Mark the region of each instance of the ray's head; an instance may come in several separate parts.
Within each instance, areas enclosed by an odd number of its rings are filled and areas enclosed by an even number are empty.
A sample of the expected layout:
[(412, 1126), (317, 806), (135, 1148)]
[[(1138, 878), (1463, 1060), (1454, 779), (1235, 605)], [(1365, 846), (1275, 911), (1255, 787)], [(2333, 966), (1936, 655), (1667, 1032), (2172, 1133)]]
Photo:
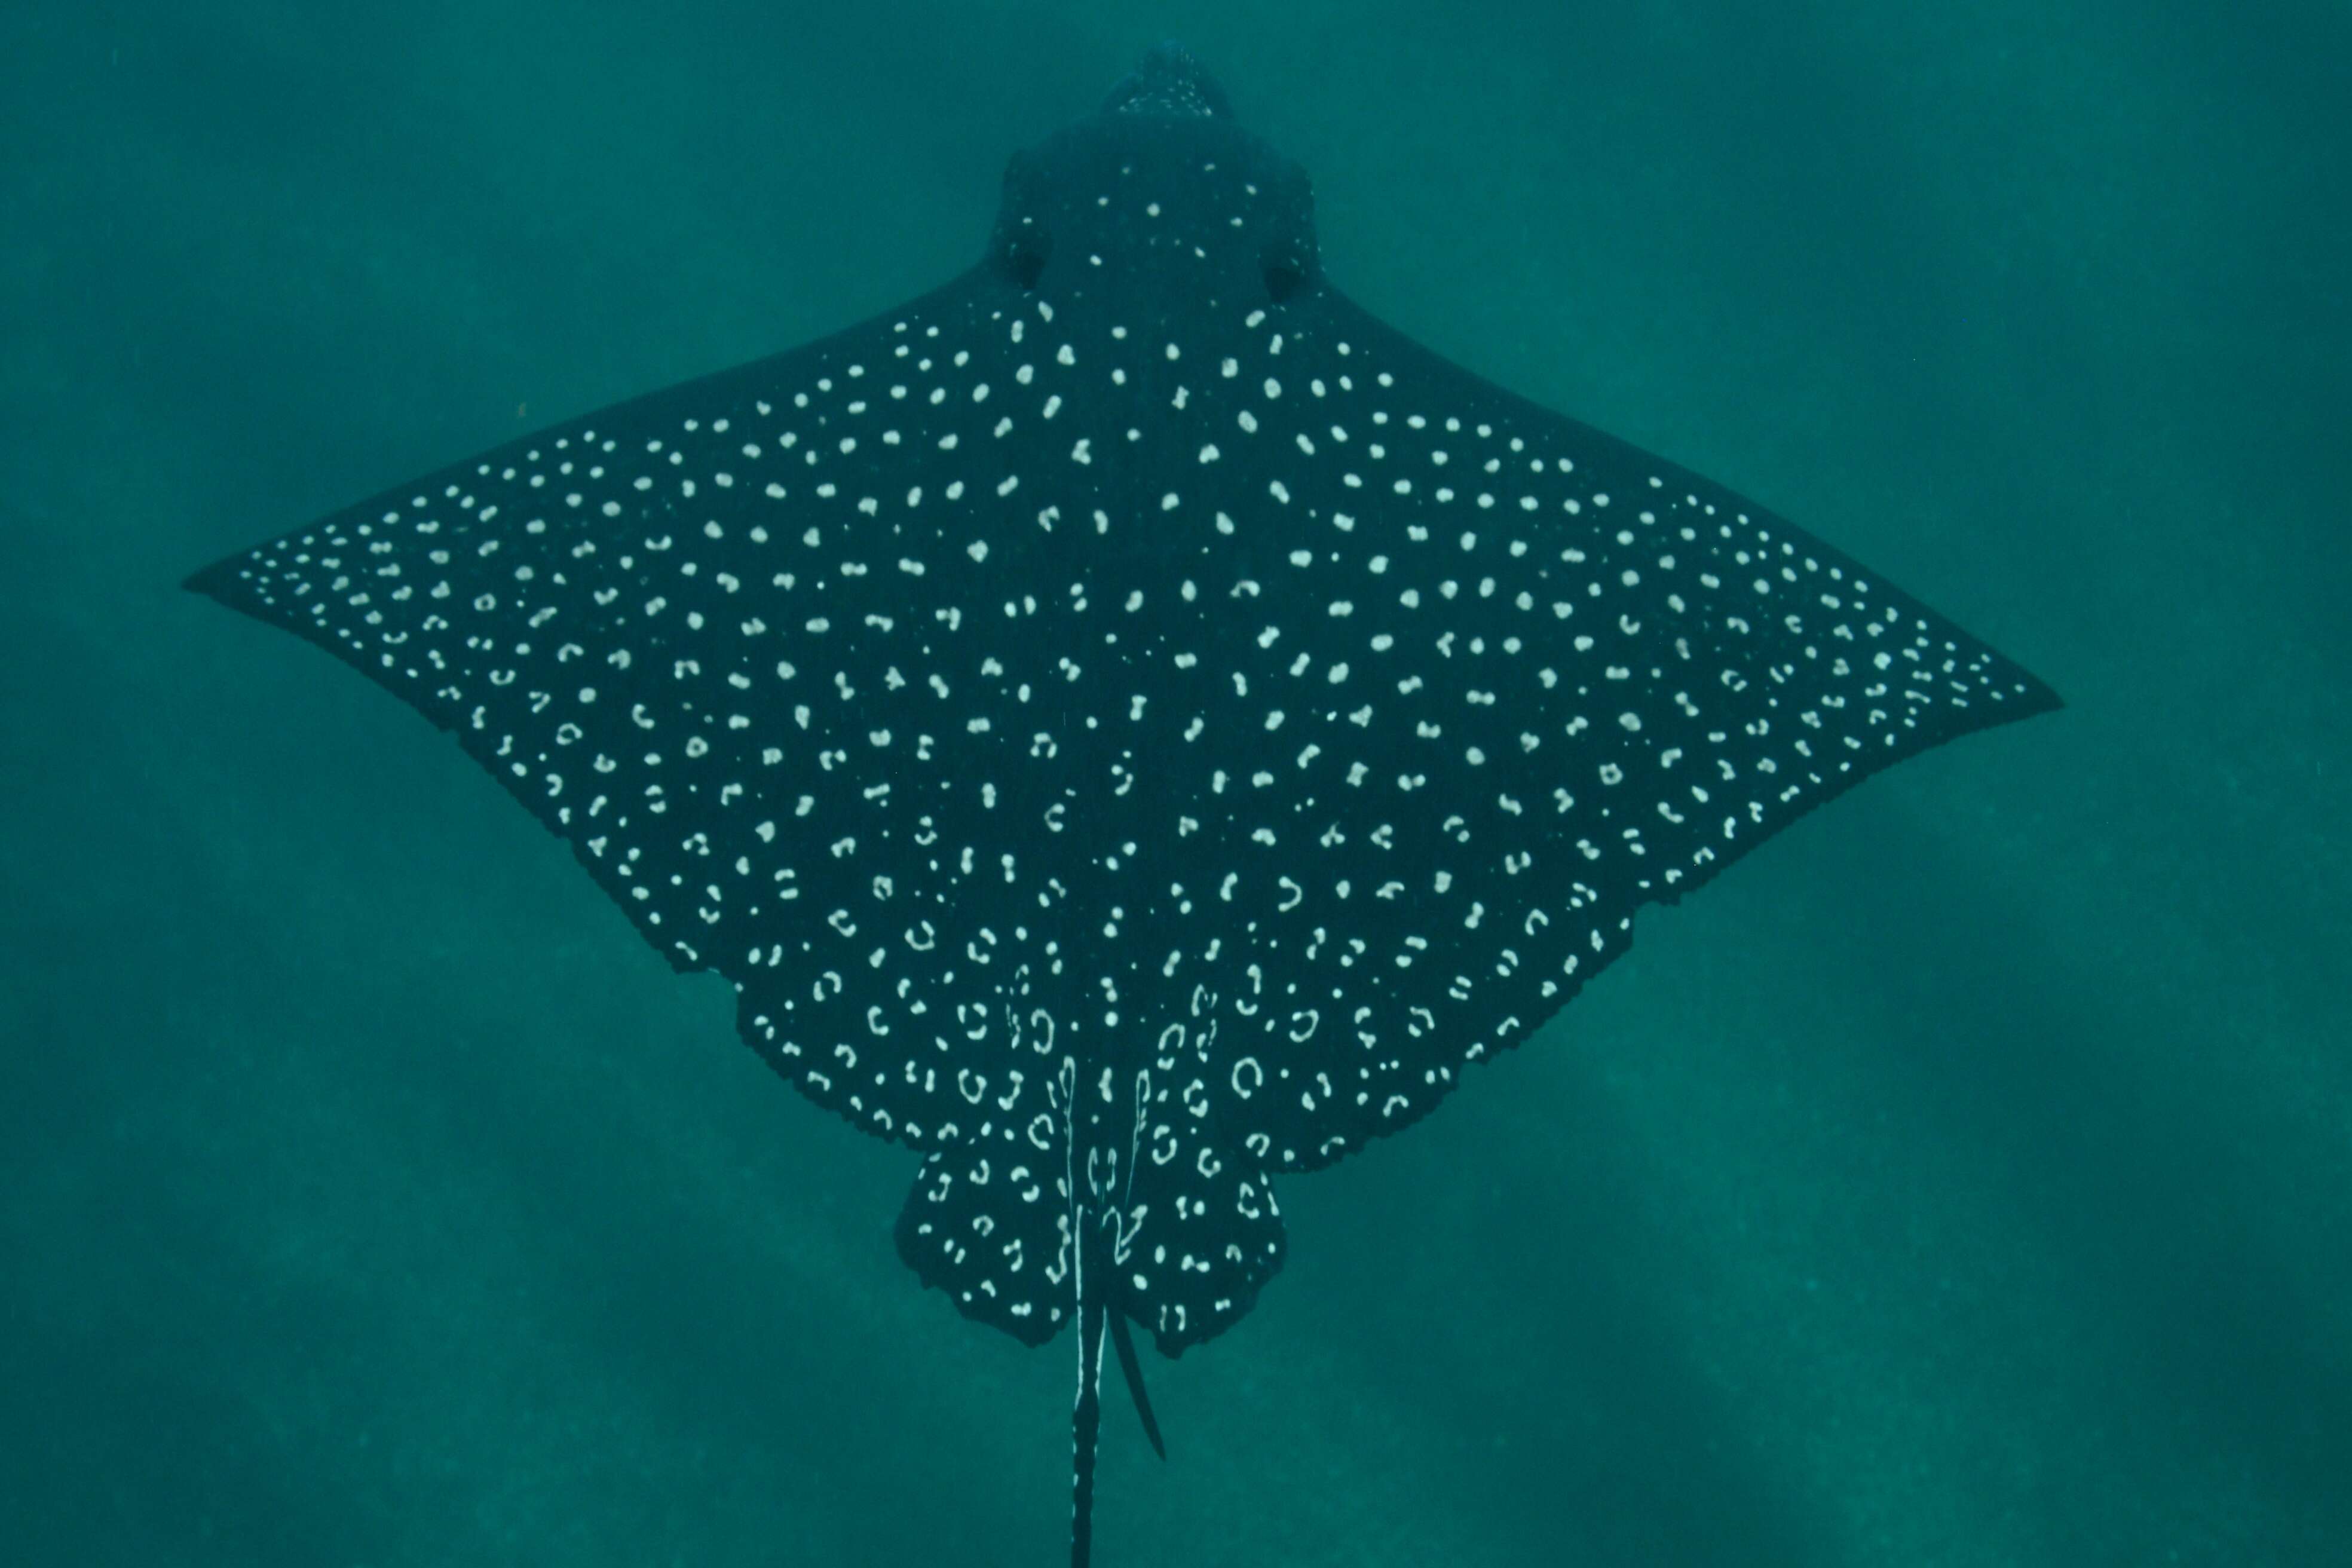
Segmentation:
[(1310, 185), (1304, 169), (1238, 125), (1222, 89), (1186, 49), (1164, 43), (1152, 48), (1094, 114), (1013, 157), (1006, 172), (1003, 203), (991, 242), (989, 262), (1012, 286), (1056, 304), (1087, 302), (1145, 315), (1211, 304), (1253, 309), (1283, 304), (1313, 289), (1318, 275)]

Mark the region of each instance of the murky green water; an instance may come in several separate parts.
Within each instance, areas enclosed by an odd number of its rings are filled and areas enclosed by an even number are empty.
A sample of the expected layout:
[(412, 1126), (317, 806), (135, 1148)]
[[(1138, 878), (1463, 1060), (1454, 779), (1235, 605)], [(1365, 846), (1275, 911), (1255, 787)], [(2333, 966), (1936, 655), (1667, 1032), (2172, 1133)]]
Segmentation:
[(1111, 1412), (1097, 1537), (1102, 1563), (2325, 1564), (2352, 1561), (2352, 552), (2347, 550), (2352, 18), (2338, 5), (330, 5), (303, 0), (18, 5), (0, 21), (0, 1558), (29, 1564), (1049, 1563), (1064, 1551), (1068, 1359), (986, 1334), (914, 1286), (888, 1237), (912, 1163), (804, 1104), (735, 1042), (722, 985), (679, 981), (455, 747), (329, 659), (175, 590), (190, 567), (514, 432), (830, 330), (932, 285), (978, 253), (1006, 153), (1090, 108), (1146, 42), (1174, 31), (1217, 69), (1244, 119), (1314, 171), (1328, 269), (1366, 304), (1470, 366), (1756, 495), (1915, 590), (2056, 683), (2069, 710), (1911, 763), (1791, 831), (1684, 907), (1645, 916), (1633, 957), (1412, 1135), (1285, 1189), (1292, 1261), (1239, 1331), (1154, 1374), (1169, 1464)]

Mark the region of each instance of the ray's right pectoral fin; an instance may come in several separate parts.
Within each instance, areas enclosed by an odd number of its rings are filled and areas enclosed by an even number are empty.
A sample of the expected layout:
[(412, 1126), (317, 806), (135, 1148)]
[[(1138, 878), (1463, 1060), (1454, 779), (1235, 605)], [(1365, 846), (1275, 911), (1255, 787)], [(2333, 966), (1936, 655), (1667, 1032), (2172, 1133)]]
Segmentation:
[(899, 1255), (927, 1286), (944, 1290), (964, 1315), (1002, 1330), (1030, 1345), (1042, 1345), (1060, 1331), (1070, 1316), (1072, 1256), (1066, 1206), (1056, 1179), (1037, 1164), (983, 1151), (955, 1148), (928, 1156), (895, 1226)]

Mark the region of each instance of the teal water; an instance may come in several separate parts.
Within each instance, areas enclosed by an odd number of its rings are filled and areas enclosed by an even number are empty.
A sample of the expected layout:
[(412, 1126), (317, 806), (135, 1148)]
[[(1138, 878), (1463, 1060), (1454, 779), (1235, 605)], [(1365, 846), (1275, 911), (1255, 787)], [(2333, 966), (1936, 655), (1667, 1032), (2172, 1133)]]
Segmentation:
[(1152, 1460), (1122, 1408), (1106, 1424), (1100, 1563), (2331, 1564), (2352, 1561), (2352, 688), (2351, 408), (2352, 16), (2335, 4), (1394, 5), (323, 4), (317, 0), (16, 5), (0, 25), (0, 1561), (27, 1564), (1050, 1563), (1065, 1550), (1069, 1365), (968, 1325), (902, 1268), (888, 1237), (912, 1163), (803, 1103), (735, 1042), (723, 985), (678, 980), (477, 768), (394, 701), (297, 643), (176, 591), (189, 568), (524, 428), (804, 339), (917, 293), (978, 254), (1005, 155), (1087, 109), (1151, 38), (1187, 38), (1255, 128), (1314, 172), (1328, 269), (1362, 302), (1457, 361), (1755, 495), (1922, 595), (2058, 685), (2070, 709), (1907, 763), (1791, 830), (1683, 907), (1645, 915), (1633, 955), (1413, 1133), (1284, 1188), (1292, 1259), (1239, 1330), (1152, 1375), (1171, 1460)]

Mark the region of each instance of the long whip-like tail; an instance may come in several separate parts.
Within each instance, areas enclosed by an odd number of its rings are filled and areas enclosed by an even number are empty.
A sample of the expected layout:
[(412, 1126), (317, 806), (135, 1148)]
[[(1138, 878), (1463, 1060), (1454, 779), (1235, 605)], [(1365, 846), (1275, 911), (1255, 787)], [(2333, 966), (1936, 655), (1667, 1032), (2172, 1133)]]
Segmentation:
[(1108, 1259), (1087, 1256), (1100, 1245), (1091, 1233), (1097, 1228), (1083, 1205), (1077, 1208), (1076, 1247), (1079, 1359), (1077, 1389), (1074, 1409), (1074, 1475), (1071, 1554), (1072, 1568), (1088, 1568), (1091, 1544), (1091, 1516), (1097, 1442), (1101, 1422), (1099, 1391), (1107, 1315)]

